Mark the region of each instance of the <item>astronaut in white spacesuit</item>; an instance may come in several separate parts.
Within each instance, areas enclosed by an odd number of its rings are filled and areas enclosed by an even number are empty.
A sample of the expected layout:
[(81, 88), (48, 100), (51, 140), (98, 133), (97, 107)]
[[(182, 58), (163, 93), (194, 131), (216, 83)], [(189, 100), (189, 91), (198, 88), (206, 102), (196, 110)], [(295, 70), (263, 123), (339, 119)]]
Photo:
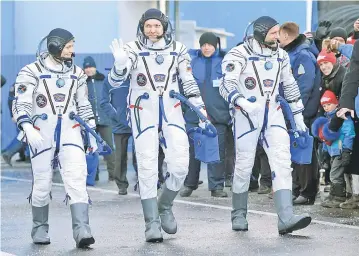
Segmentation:
[[(167, 17), (157, 9), (149, 9), (142, 16), (139, 22), (136, 41), (130, 42), (123, 46), (122, 41), (115, 39), (110, 47), (113, 53), (115, 60), (114, 66), (109, 75), (109, 83), (115, 87), (119, 86), (130, 76), (131, 81), (128, 104), (130, 119), (135, 144), (138, 167), (139, 188), (146, 227), (145, 236), (147, 242), (162, 242), (161, 226), (167, 234), (175, 234), (177, 230), (177, 224), (172, 211), (172, 204), (183, 183), (188, 171), (189, 159), (189, 148), (188, 139), (185, 128), (185, 124), (179, 100), (170, 97), (168, 93), (172, 90), (179, 92), (178, 79), (182, 80), (185, 96), (206, 115), (199, 89), (193, 77), (190, 62), (190, 58), (184, 45), (173, 40), (173, 32), (172, 27)], [(157, 203), (157, 191), (158, 153), (159, 141), (164, 151), (169, 175)]]
[[(49, 244), (48, 226), (49, 203), (51, 198), (52, 176), (54, 168), (59, 167), (62, 177), (66, 192), (66, 199), (70, 205), (72, 220), (73, 235), (77, 247), (84, 248), (95, 242), (89, 226), (88, 202), (89, 198), (86, 188), (87, 171), (83, 140), (81, 134), (81, 127), (76, 121), (69, 118), (69, 113), (73, 111), (88, 123), (90, 127), (95, 127), (94, 117), (87, 95), (86, 76), (82, 70), (73, 64), (74, 48), (74, 37), (69, 31), (59, 28), (55, 28), (40, 42), (36, 61), (22, 68), (16, 79), (15, 90), (15, 98), (12, 110), (15, 119), (19, 128), (25, 132), (27, 141), (30, 147), (31, 161), (33, 173), (33, 187), (29, 198), (32, 203), (33, 226), (31, 234), (34, 244)], [(91, 134), (90, 138), (91, 146), (88, 150), (96, 151), (97, 144), (95, 139)], [(42, 47), (46, 42), (46, 50), (42, 51)]]
[(275, 206), (279, 218), (278, 223), (279, 234), (283, 234), (304, 228), (310, 224), (311, 218), (306, 215), (294, 215), (292, 203), (292, 186), (290, 146), (290, 141), (280, 104), (276, 101), (276, 97), (279, 93), (278, 89), (281, 82), (284, 92), (284, 97), (290, 105), (298, 129), (303, 131), (307, 129), (303, 121), (302, 112), (304, 108), (301, 100), (301, 96), (296, 82), (291, 73), (291, 68), (288, 54), (277, 45), (279, 26), (277, 21), (266, 15), (257, 19), (253, 24), (253, 38), (246, 38), (244, 43), (230, 50), (222, 62), (222, 68), (224, 76), (220, 89), (221, 96), (235, 106), (234, 121), (234, 132), (236, 140), (236, 159), (232, 190), (233, 194), (232, 201), (233, 206), (232, 215), (232, 230), (248, 231), (248, 223), (246, 219), (249, 183), (258, 142), (262, 144), (267, 154), (272, 173)]

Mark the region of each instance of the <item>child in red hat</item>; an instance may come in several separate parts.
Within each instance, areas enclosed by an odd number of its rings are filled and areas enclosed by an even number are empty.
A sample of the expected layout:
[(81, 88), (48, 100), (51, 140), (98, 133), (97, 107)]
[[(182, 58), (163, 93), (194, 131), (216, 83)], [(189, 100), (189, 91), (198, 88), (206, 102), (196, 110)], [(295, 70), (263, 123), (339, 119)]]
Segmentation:
[(345, 167), (349, 165), (353, 143), (355, 136), (354, 124), (350, 117), (345, 121), (339, 131), (337, 132), (330, 131), (328, 125), (332, 117), (336, 114), (338, 103), (336, 95), (331, 91), (327, 89), (320, 100), (320, 102), (325, 112), (325, 117), (320, 117), (315, 120), (312, 125), (312, 132), (314, 136), (319, 138), (323, 142), (323, 151), (327, 151), (331, 158), (330, 163), (331, 164), (330, 175), (331, 184), (329, 196), (320, 204), (324, 207), (333, 208), (339, 208), (341, 203), (345, 202), (346, 198), (346, 185), (344, 175)]

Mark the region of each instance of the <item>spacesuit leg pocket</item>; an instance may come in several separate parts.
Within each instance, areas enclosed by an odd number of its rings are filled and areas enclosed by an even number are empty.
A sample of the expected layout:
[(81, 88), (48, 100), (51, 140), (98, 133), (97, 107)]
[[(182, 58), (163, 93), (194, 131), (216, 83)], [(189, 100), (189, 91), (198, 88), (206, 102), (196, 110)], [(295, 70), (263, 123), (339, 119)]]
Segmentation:
[(70, 205), (76, 203), (88, 203), (89, 199), (88, 194), (86, 189), (87, 169), (86, 158), (84, 150), (82, 144), (82, 139), (80, 133), (74, 130), (73, 133), (68, 136), (72, 138), (71, 142), (64, 141), (61, 147), (59, 155), (60, 164), (61, 166), (60, 171), (64, 184), (66, 192), (69, 197), (69, 201)]
[(149, 129), (139, 136), (134, 136), (135, 147), (135, 151), (137, 162), (139, 189), (140, 195), (142, 200), (157, 197), (158, 166), (158, 149), (159, 145), (158, 138), (158, 133), (157, 129)]
[(264, 147), (265, 150), (268, 157), (269, 164), (272, 172), (272, 178), (273, 190), (274, 192), (280, 189), (292, 189), (292, 175), (290, 148), (290, 141), (283, 116), (281, 117), (279, 116), (271, 122), (266, 132), (266, 137), (269, 147)]
[(163, 125), (163, 133), (166, 143), (167, 148), (164, 148), (165, 160), (167, 165), (167, 169), (170, 175), (166, 181), (167, 189), (174, 191), (179, 191), (185, 179), (188, 172), (189, 162), (189, 145), (187, 133), (186, 133), (184, 120), (179, 118), (176, 123), (171, 123)]
[(52, 184), (52, 178), (53, 172), (51, 164), (53, 153), (53, 149), (49, 143), (44, 149), (36, 150), (30, 153), (32, 169), (33, 179), (33, 185), (32, 189), (31, 196), (32, 205), (36, 207), (42, 207), (50, 203), (50, 195)]

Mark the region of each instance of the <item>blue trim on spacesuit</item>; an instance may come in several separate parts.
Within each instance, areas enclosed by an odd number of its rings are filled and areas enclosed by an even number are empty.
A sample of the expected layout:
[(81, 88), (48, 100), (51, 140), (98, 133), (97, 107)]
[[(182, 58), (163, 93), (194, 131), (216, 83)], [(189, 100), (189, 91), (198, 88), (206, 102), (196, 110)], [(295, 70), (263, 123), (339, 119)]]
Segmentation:
[(167, 123), (168, 121), (166, 117), (165, 111), (164, 109), (163, 98), (161, 95), (159, 98), (160, 116), (160, 122), (162, 119), (161, 117), (163, 117), (163, 118)]
[(51, 75), (40, 75), (40, 77), (38, 78), (43, 79), (50, 79), (51, 77)]
[(168, 124), (168, 126), (173, 126), (178, 128), (182, 130), (186, 133), (186, 130), (182, 127), (178, 125), (174, 124)]
[(58, 114), (58, 119), (57, 124), (55, 129), (54, 138), (55, 142), (56, 140), (56, 146), (54, 154), (54, 157), (52, 161), (52, 167), (55, 169), (59, 165), (61, 169), (61, 165), (59, 161), (58, 154), (60, 150), (60, 146), (61, 132), (62, 114)]
[(146, 128), (140, 132), (138, 134), (136, 137), (136, 139), (142, 134), (149, 129), (155, 128), (155, 126), (150, 126)]
[(281, 128), (285, 130), (287, 133), (287, 129), (284, 127), (280, 125), (272, 125), (269, 127), (276, 127)]
[[(37, 154), (32, 154), (34, 155), (30, 158), (32, 159), (45, 152), (52, 149), (52, 147), (51, 147), (49, 148), (48, 148), (36, 153)], [(32, 152), (33, 152), (31, 148), (30, 148)]]
[(248, 134), (256, 130), (257, 130), (257, 128), (253, 128), (255, 129), (252, 129), (244, 133), (237, 138), (238, 139), (239, 139)]
[(84, 149), (80, 146), (76, 144), (70, 143), (64, 143), (66, 144), (62, 144), (62, 146), (74, 146), (80, 148), (84, 153)]

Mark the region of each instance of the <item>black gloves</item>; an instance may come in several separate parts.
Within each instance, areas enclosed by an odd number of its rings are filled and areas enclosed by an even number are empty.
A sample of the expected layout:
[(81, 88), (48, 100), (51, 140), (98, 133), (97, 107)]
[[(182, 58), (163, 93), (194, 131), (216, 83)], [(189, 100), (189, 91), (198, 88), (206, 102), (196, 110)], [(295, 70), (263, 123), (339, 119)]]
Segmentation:
[(330, 21), (321, 21), (319, 24), (314, 37), (317, 40), (321, 40), (328, 36), (328, 35), (330, 31), (329, 29), (332, 24)]
[(335, 115), (334, 115), (332, 119), (331, 119), (328, 127), (329, 129), (330, 130), (334, 132), (338, 132), (344, 121), (344, 119), (340, 118)]

